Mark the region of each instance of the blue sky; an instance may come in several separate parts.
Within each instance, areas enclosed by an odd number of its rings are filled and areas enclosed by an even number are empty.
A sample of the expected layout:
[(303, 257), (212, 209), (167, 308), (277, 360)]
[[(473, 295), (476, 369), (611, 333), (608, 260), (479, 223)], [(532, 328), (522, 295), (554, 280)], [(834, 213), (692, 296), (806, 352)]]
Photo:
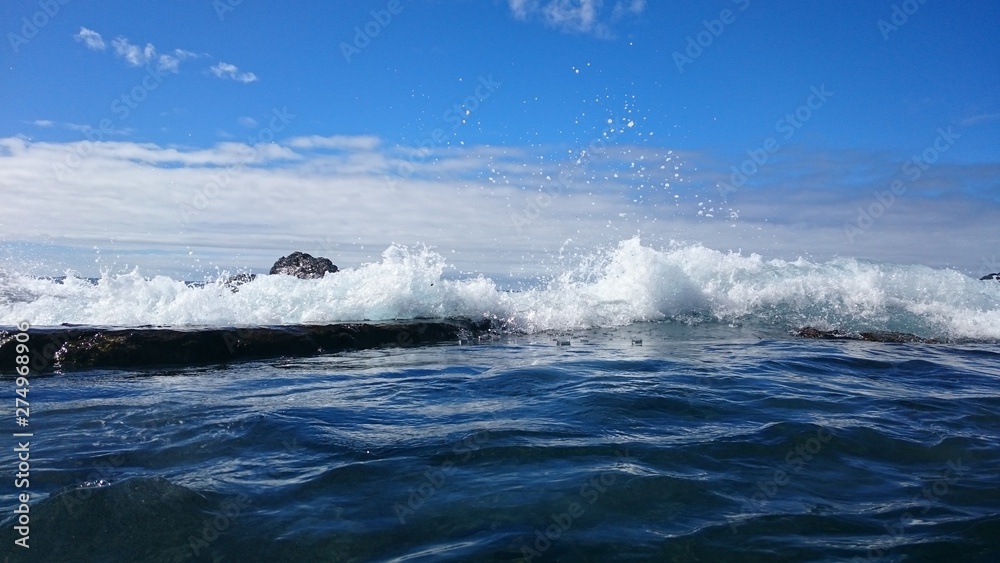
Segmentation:
[(324, 254), (347, 266), (372, 259), (389, 243), (435, 245), (462, 271), (515, 275), (537, 271), (561, 249), (578, 253), (639, 234), (652, 245), (677, 240), (785, 259), (845, 256), (952, 267), (976, 274), (996, 263), (1000, 209), (1000, 42), (995, 40), (1000, 6), (993, 2), (946, 3), (940, 0), (767, 3), (751, 0), (700, 2), (617, 0), (396, 1), (267, 3), (259, 1), (151, 2), (9, 1), (0, 6), (4, 42), (0, 48), (0, 191), (0, 257), (48, 274), (139, 265), (142, 272), (191, 277), (218, 267), (264, 269), (278, 256), (296, 249)]

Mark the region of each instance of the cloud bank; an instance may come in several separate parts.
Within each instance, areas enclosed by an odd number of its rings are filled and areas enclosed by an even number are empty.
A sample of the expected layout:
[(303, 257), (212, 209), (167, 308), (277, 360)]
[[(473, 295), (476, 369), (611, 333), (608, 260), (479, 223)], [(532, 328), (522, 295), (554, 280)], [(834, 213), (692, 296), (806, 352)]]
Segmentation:
[[(276, 257), (297, 249), (330, 257), (344, 267), (374, 260), (389, 243), (435, 245), (461, 271), (511, 277), (545, 274), (557, 261), (640, 234), (646, 244), (665, 246), (673, 240), (774, 258), (824, 260), (837, 256), (954, 267), (979, 275), (991, 267), (1000, 238), (995, 226), (1000, 220), (1000, 164), (940, 164), (929, 168), (889, 202), (884, 196), (906, 162), (881, 153), (814, 153), (790, 151), (738, 191), (721, 196), (719, 187), (730, 175), (726, 162), (713, 155), (628, 145), (564, 147), (500, 146), (441, 147), (429, 149), (388, 146), (375, 136), (299, 136), (273, 142), (225, 143), (199, 148), (128, 142), (45, 142), (16, 137), (0, 139), (0, 188), (7, 198), (0, 212), (0, 251), (18, 263), (31, 263), (40, 244), (58, 249), (38, 273), (53, 275), (70, 268), (94, 276), (99, 268), (139, 265), (146, 274), (162, 273), (191, 279), (217, 268), (265, 270)], [(844, 228), (850, 224), (861, 229), (851, 239)]]

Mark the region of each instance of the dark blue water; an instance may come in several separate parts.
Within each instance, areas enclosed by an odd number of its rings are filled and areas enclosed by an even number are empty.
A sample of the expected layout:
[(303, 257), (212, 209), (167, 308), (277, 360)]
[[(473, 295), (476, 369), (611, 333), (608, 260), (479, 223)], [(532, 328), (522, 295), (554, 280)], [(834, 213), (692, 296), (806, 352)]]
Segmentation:
[[(31, 384), (30, 549), (15, 547), (13, 474), (17, 472), (13, 421), (4, 421), (2, 559), (20, 561), (1000, 561), (1000, 351), (995, 344), (895, 344), (800, 339), (773, 331), (661, 323), (595, 331), (510, 337), (479, 344), (383, 349), (215, 366), (133, 370), (88, 370), (34, 377)], [(1, 381), (12, 406), (14, 382), (8, 375)]]

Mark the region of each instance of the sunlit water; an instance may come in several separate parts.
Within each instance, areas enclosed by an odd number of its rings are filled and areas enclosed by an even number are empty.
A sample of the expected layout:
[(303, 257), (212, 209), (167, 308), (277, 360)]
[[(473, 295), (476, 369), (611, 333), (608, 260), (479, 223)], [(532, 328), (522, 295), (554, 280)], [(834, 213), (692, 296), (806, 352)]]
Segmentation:
[[(293, 359), (169, 370), (75, 372), (35, 377), (31, 386), (31, 549), (13, 548), (11, 487), (4, 487), (5, 522), (0, 540), (11, 561), (826, 561), (996, 561), (1000, 548), (1000, 353), (994, 344), (920, 345), (795, 339), (782, 331), (671, 323), (640, 323), (621, 328), (511, 336), (480, 344), (381, 349)], [(14, 456), (4, 447), (3, 472), (12, 477)]]

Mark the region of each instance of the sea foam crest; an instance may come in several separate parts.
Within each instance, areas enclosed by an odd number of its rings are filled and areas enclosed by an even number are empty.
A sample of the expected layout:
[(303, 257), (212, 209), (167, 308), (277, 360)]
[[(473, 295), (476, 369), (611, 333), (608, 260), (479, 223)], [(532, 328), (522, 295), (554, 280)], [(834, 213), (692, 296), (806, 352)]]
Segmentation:
[(64, 323), (119, 326), (160, 325), (244, 326), (446, 317), (495, 318), (509, 329), (530, 332), (616, 326), (645, 321), (749, 323), (791, 328), (807, 325), (848, 330), (898, 330), (930, 337), (1000, 339), (1000, 284), (975, 280), (956, 271), (913, 266), (872, 263), (844, 257), (827, 262), (765, 260), (759, 256), (721, 252), (698, 245), (676, 245), (662, 250), (642, 245), (637, 237), (579, 259), (579, 265), (528, 289), (507, 292), (486, 276), (446, 280), (447, 261), (438, 253), (425, 247), (389, 246), (380, 261), (346, 269), (318, 280), (302, 280), (288, 276), (262, 276), (234, 291), (219, 282), (197, 287), (165, 276), (143, 277), (138, 271), (104, 276), (95, 284), (70, 274), (61, 282), (11, 274), (0, 276), (0, 325), (11, 325), (26, 319), (37, 327)]

